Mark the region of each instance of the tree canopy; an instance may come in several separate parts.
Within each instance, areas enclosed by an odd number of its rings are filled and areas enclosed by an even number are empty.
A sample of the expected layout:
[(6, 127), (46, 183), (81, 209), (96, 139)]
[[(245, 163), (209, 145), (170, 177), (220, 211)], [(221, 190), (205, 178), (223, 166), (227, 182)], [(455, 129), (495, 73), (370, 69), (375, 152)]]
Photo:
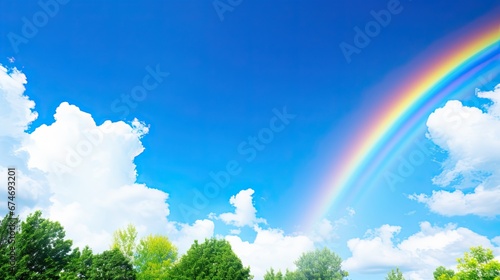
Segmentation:
[(341, 265), (342, 259), (336, 254), (327, 248), (323, 248), (322, 250), (317, 249), (313, 251), (302, 254), (301, 256), (295, 263), (297, 267), (297, 271), (296, 271), (298, 279), (311, 279), (334, 280), (341, 280), (348, 276), (347, 272), (341, 269)]
[(297, 277), (296, 273), (288, 270), (287, 269), (284, 275), (281, 271), (275, 272), (273, 268), (269, 269), (264, 276), (264, 280), (295, 280), (298, 278)]
[(440, 266), (433, 272), (434, 280), (445, 280), (452, 279), (455, 273), (453, 270), (449, 269), (447, 269), (443, 266)]
[(136, 279), (136, 273), (128, 259), (116, 248), (106, 251), (93, 257), (93, 260), (90, 272), (90, 278), (92, 279), (113, 280), (117, 279), (124, 280), (132, 280)]
[(223, 280), (227, 279), (236, 280), (245, 280), (254, 278), (250, 274), (250, 268), (244, 268), (241, 261), (236, 255), (227, 241), (211, 238), (200, 244), (196, 240), (187, 252), (174, 266), (170, 275), (170, 279), (183, 280), (191, 279), (202, 280)]
[(146, 280), (153, 279), (166, 279), (173, 264), (177, 258), (177, 249), (169, 240), (166, 236), (156, 235), (150, 235), (141, 239), (136, 249), (134, 265), (135, 265), (138, 275), (138, 279), (142, 279)]
[[(0, 279), (15, 279), (12, 269), (10, 259), (13, 258), (14, 260), (17, 259), (15, 247), (15, 243), (11, 243), (13, 235), (19, 226), (19, 219), (9, 219), (9, 215), (6, 215), (0, 222)], [(11, 253), (14, 253), (14, 256), (11, 256)]]
[[(0, 279), (41, 279), (87, 279), (91, 280), (112, 279), (136, 279), (136, 273), (128, 259), (117, 249), (94, 255), (89, 247), (85, 247), (81, 252), (78, 248), (72, 249), (72, 241), (65, 238), (65, 230), (59, 223), (43, 218), (39, 210), (28, 216), (25, 221), (21, 222), (13, 243), (9, 243), (7, 239), (10, 235), (9, 224), (19, 225), (19, 221), (5, 218), (0, 221), (0, 274)], [(10, 257), (13, 257), (14, 271), (11, 270)]]
[(16, 253), (16, 266), (15, 279), (59, 279), (60, 273), (69, 262), (70, 260), (72, 241), (65, 238), (65, 232), (62, 226), (57, 222), (42, 218), (42, 214), (39, 210), (30, 215), (21, 223), (20, 230), (15, 239)]
[(117, 249), (122, 252), (123, 255), (128, 258), (130, 262), (134, 262), (134, 258), (136, 247), (136, 240), (138, 234), (135, 225), (130, 224), (124, 229), (119, 229), (114, 232), (113, 236), (113, 240), (111, 245), (111, 249)]
[(445, 268), (441, 266), (434, 271), (434, 279), (437, 280), (500, 280), (500, 262), (494, 259), (493, 251), (490, 249), (486, 249), (481, 246), (476, 247), (471, 247), (470, 252), (465, 252), (462, 258), (457, 259), (457, 272)]
[[(178, 260), (177, 249), (165, 235), (149, 235), (142, 238), (137, 242), (137, 232), (134, 225), (129, 225), (124, 229), (119, 229), (114, 233), (111, 249), (95, 255), (88, 245), (82, 249), (72, 248), (73, 242), (66, 238), (64, 229), (59, 223), (43, 218), (40, 210), (28, 215), (24, 221), (7, 216), (0, 220), (0, 279), (12, 280), (17, 279), (50, 279), (73, 280), (77, 279), (100, 280), (170, 279), (179, 280), (247, 280), (253, 278), (248, 267), (244, 267), (241, 261), (233, 251), (228, 241), (212, 238), (200, 243), (195, 240), (190, 249)], [(324, 248), (304, 253), (295, 262), (296, 270), (282, 272), (269, 269), (264, 276), (264, 280), (345, 280), (349, 273), (341, 268), (342, 259), (328, 248)], [(456, 271), (442, 266), (437, 267), (433, 274), (434, 280), (500, 280), (500, 262), (494, 258), (493, 251), (480, 246), (470, 248), (470, 252), (465, 252), (462, 258), (457, 259)], [(404, 280), (403, 273), (397, 268), (387, 273), (386, 280)]]
[(403, 278), (403, 273), (398, 269), (400, 268), (397, 268), (390, 271), (385, 279), (388, 280), (405, 280), (404, 276)]
[(263, 278), (266, 280), (307, 280), (311, 279), (332, 280), (344, 280), (348, 275), (347, 271), (342, 270), (341, 265), (342, 259), (336, 254), (327, 248), (322, 249), (317, 249), (313, 251), (304, 253), (295, 262), (297, 269), (294, 271), (288, 271), (283, 275), (281, 271), (275, 272), (273, 268), (267, 271)]

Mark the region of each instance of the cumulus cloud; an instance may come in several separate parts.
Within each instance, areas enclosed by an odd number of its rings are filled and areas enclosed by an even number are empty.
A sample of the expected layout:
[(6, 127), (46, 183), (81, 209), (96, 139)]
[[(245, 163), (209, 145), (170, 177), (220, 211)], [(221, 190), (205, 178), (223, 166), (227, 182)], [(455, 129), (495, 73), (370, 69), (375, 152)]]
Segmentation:
[(325, 245), (336, 237), (336, 231), (340, 225), (344, 225), (348, 223), (347, 219), (355, 214), (354, 208), (346, 208), (347, 215), (334, 221), (323, 219), (315, 228), (312, 233), (306, 235), (301, 233), (287, 234), (282, 229), (272, 228), (263, 228), (258, 224), (266, 221), (256, 217), (257, 212), (253, 204), (253, 199), (254, 189), (241, 190), (237, 195), (231, 197), (230, 203), (236, 208), (234, 213), (226, 213), (216, 216), (212, 212), (211, 216), (222, 220), (226, 223), (241, 227), (251, 225), (256, 234), (254, 241), (244, 241), (239, 235), (241, 232), (240, 228), (230, 230), (231, 234), (224, 237), (231, 245), (234, 251), (240, 258), (245, 266), (250, 266), (252, 275), (257, 279), (263, 279), (264, 274), (272, 267), (275, 271), (279, 270), (283, 271), (296, 269), (294, 262), (304, 253), (312, 250), (320, 244)]
[(144, 149), (139, 138), (147, 132), (146, 126), (136, 120), (131, 125), (123, 122), (107, 122), (97, 126), (90, 114), (81, 111), (78, 107), (63, 102), (56, 110), (54, 123), (36, 128), (24, 141), (22, 150), (29, 153), (28, 168), (41, 170), (46, 174), (52, 195), (49, 199), (51, 203), (46, 212), (50, 218), (62, 222), (69, 236), (82, 245), (90, 242), (93, 247), (103, 249), (108, 246), (110, 237), (113, 231), (130, 223), (135, 224), (140, 232), (161, 232), (166, 230), (169, 211), (166, 201), (168, 197), (167, 193), (136, 182), (136, 167), (133, 161)]
[(0, 65), (0, 112), (2, 112), (2, 118), (0, 118), (0, 137), (21, 138), (24, 136), (24, 132), (28, 127), (37, 117), (37, 113), (33, 111), (35, 103), (26, 96), (24, 94), (25, 89), (24, 85), (27, 83), (27, 79), (25, 75), (15, 68), (9, 70), (6, 68)]
[(465, 193), (460, 190), (456, 190), (452, 192), (441, 190), (432, 192), (430, 196), (424, 194), (414, 195), (410, 195), (409, 198), (425, 204), (433, 211), (442, 215), (446, 216), (465, 215), (472, 214), (485, 217), (497, 215), (500, 213), (500, 188), (486, 189), (482, 186), (477, 186), (472, 193)]
[(468, 107), (457, 101), (449, 101), (445, 106), (434, 111), (427, 120), (428, 136), (432, 141), (447, 153), (447, 158), (443, 164), (443, 171), (433, 179), (433, 183), (439, 186), (455, 188), (451, 191), (445, 190), (433, 191), (431, 195), (421, 194), (413, 194), (410, 198), (427, 205), (431, 211), (447, 216), (472, 214), (482, 216), (495, 216), (500, 214), (500, 98), (500, 85), (496, 85), (495, 90), (476, 93), (478, 97), (490, 100), (490, 104), (484, 108)]
[(257, 279), (262, 279), (266, 271), (271, 268), (278, 270), (285, 271), (286, 269), (293, 270), (295, 269), (294, 261), (298, 259), (302, 253), (309, 251), (314, 249), (314, 242), (306, 236), (302, 235), (286, 235), (281, 229), (265, 229), (255, 226), (256, 238), (251, 242), (243, 241), (239, 236), (231, 235), (224, 237), (231, 245), (234, 251), (240, 258), (245, 266), (250, 266), (252, 275)]
[[(267, 222), (261, 218), (257, 218), (257, 211), (254, 206), (253, 201), (254, 189), (241, 190), (241, 191), (230, 199), (230, 204), (235, 207), (235, 213), (225, 213), (218, 215), (211, 213), (211, 217), (222, 220), (224, 223), (237, 226), (239, 228), (230, 230), (230, 234), (224, 237), (231, 245), (233, 250), (243, 262), (244, 266), (250, 266), (252, 275), (257, 279), (262, 279), (267, 270), (271, 268), (283, 271), (296, 269), (294, 263), (303, 253), (314, 249), (315, 240), (307, 235), (301, 234), (286, 234), (283, 230), (275, 228), (263, 228), (258, 224)], [(253, 241), (244, 241), (240, 236), (242, 226), (248, 226), (252, 228), (256, 234)], [(322, 230), (325, 235), (332, 234), (333, 226), (329, 220)]]
[[(25, 75), (15, 69), (9, 70), (0, 66), (0, 148), (0, 171), (12, 166), (17, 168), (18, 185), (17, 198), (18, 212), (22, 217), (37, 209), (42, 210), (45, 217), (58, 221), (64, 226), (68, 238), (74, 240), (76, 246), (89, 245), (97, 252), (107, 249), (110, 244), (112, 233), (130, 223), (135, 224), (140, 235), (147, 233), (168, 234), (183, 252), (195, 239), (203, 239), (213, 235), (213, 221), (201, 220), (189, 225), (168, 221), (169, 209), (167, 202), (168, 194), (163, 191), (136, 182), (137, 174), (134, 159), (145, 150), (140, 139), (148, 133), (148, 126), (136, 119), (130, 123), (106, 121), (98, 126), (90, 114), (82, 111), (76, 106), (64, 102), (59, 105), (54, 115), (54, 122), (50, 124), (43, 124), (30, 133), (25, 131), (36, 118), (35, 103), (24, 94), (27, 81)], [(0, 202), (4, 204), (6, 195), (1, 195)]]
[[(37, 118), (37, 113), (34, 111), (35, 103), (24, 95), (25, 87), (27, 80), (25, 75), (16, 69), (7, 69), (0, 65), (0, 170), (1, 174), (7, 174), (7, 167), (16, 167), (17, 176), (16, 205), (17, 203), (16, 213), (21, 214), (28, 211), (29, 207), (35, 209), (39, 209), (48, 205), (48, 199), (50, 195), (45, 176), (40, 170), (32, 170), (27, 167), (27, 162), (29, 155), (21, 150), (24, 139), (28, 136), (25, 132), (33, 121)], [(0, 203), (6, 206), (7, 188), (0, 188)], [(5, 208), (0, 208), (0, 214), (5, 216)]]
[(213, 237), (215, 226), (212, 220), (203, 219), (205, 220), (197, 220), (191, 225), (174, 222), (171, 223), (171, 226), (168, 231), (168, 236), (173, 243), (177, 246), (179, 254), (184, 254), (191, 246), (195, 240), (202, 242), (207, 238)]
[(312, 240), (318, 245), (326, 245), (331, 242), (338, 238), (337, 232), (340, 226), (344, 226), (348, 224), (349, 218), (353, 217), (356, 213), (354, 209), (349, 206), (346, 210), (347, 214), (341, 217), (336, 220), (332, 221), (328, 219), (324, 218), (319, 222), (315, 226), (312, 231), (309, 235)]
[[(106, 121), (97, 125), (91, 114), (81, 111), (77, 106), (63, 102), (56, 109), (53, 123), (40, 125), (30, 133), (25, 131), (36, 118), (35, 105), (25, 94), (26, 77), (18, 71), (0, 68), (0, 120), (4, 122), (0, 127), (0, 171), (14, 165), (17, 169), (19, 190), (17, 194), (18, 204), (23, 206), (17, 209), (23, 217), (37, 209), (42, 210), (46, 218), (58, 221), (64, 226), (68, 237), (74, 241), (76, 246), (90, 245), (94, 251), (99, 252), (109, 248), (113, 231), (130, 223), (136, 226), (140, 236), (147, 234), (166, 234), (178, 248), (181, 254), (185, 253), (194, 241), (214, 236), (214, 222), (209, 219), (197, 220), (191, 225), (168, 220), (169, 213), (168, 196), (165, 192), (137, 182), (137, 173), (134, 159), (145, 150), (140, 139), (148, 134), (148, 126), (136, 119), (130, 123)], [(257, 217), (253, 201), (254, 190), (248, 189), (241, 191), (230, 199), (230, 204), (235, 207), (234, 213), (212, 214), (211, 219), (218, 219), (228, 224), (236, 226), (226, 238), (245, 265), (251, 265), (253, 274), (259, 279), (269, 267), (286, 270), (295, 268), (293, 262), (304, 252), (314, 248), (313, 240), (303, 235), (287, 235), (280, 229), (264, 229), (259, 227), (265, 220)], [(257, 235), (252, 242), (243, 241), (239, 236), (242, 226), (251, 226)], [(1, 195), (0, 204), (4, 198), (8, 195)]]
[(450, 224), (443, 227), (435, 226), (423, 221), (420, 225), (420, 231), (401, 241), (396, 241), (396, 236), (401, 232), (401, 227), (397, 226), (385, 225), (373, 230), (369, 230), (364, 238), (355, 238), (348, 241), (348, 247), (353, 255), (342, 263), (346, 270), (359, 273), (385, 273), (394, 267), (398, 267), (403, 270), (407, 279), (419, 280), (432, 279), (432, 272), (440, 265), (453, 269), (457, 258), (461, 256), (473, 246), (481, 246), (494, 249), (495, 254), (500, 254), (500, 247), (495, 247), (489, 239), (466, 228)]
[(230, 204), (235, 207), (235, 213), (224, 213), (219, 215), (218, 218), (224, 222), (224, 223), (234, 225), (238, 227), (249, 226), (253, 226), (260, 223), (266, 223), (266, 220), (262, 218), (257, 218), (256, 215), (257, 210), (255, 208), (253, 203), (253, 199), (254, 189), (247, 189), (245, 190), (241, 190), (237, 195), (230, 197)]

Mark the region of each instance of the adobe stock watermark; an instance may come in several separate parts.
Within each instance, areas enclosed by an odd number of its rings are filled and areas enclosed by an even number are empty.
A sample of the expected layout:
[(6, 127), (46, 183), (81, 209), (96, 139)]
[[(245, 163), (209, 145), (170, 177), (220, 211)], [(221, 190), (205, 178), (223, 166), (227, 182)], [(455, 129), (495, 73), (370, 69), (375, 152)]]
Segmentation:
[(425, 163), (426, 158), (432, 155), (433, 152), (432, 149), (435, 146), (428, 139), (424, 139), (419, 141), (415, 141), (414, 143), (416, 147), (406, 155), (399, 158), (397, 166), (395, 172), (388, 171), (384, 173), (384, 179), (389, 187), (390, 187), (391, 191), (395, 191), (395, 186), (400, 183), (402, 183), (415, 172), (417, 167)]
[[(405, 182), (407, 178), (414, 174), (418, 167), (424, 164), (427, 157), (430, 157), (433, 153), (432, 149), (436, 147), (432, 142), (432, 140), (427, 138), (413, 143), (417, 146), (406, 155), (401, 157), (398, 160), (397, 166), (394, 171), (388, 171), (384, 174), (384, 178), (391, 191), (395, 191), (395, 186)], [(444, 114), (443, 119), (447, 124), (448, 127), (452, 129), (460, 129), (463, 122), (465, 120), (469, 117), (469, 113), (463, 110), (451, 110), (453, 111), (448, 111)], [(439, 138), (443, 135), (438, 131), (431, 136), (434, 138)]]
[(243, 1), (244, 0), (214, 0), (212, 3), (213, 6), (221, 22), (224, 21), (224, 13), (229, 12), (233, 12), (236, 7), (240, 5)]
[[(227, 187), (231, 182), (231, 178), (240, 174), (243, 170), (242, 163), (235, 159), (231, 159), (226, 164), (223, 169), (215, 172), (209, 172), (210, 181), (204, 185), (202, 192), (196, 188), (193, 189), (192, 205), (180, 204), (179, 208), (186, 223), (189, 222), (190, 216), (199, 214), (201, 210), (205, 208), (210, 204), (210, 200), (218, 196), (221, 190)], [(280, 110), (275, 108), (272, 110), (273, 114), (267, 126), (261, 129), (254, 135), (250, 136), (245, 140), (239, 143), (236, 149), (239, 155), (244, 157), (245, 162), (250, 163), (256, 159), (259, 152), (261, 152), (275, 139), (275, 135), (281, 132), (290, 124), (291, 120), (295, 119), (296, 115), (288, 113), (286, 107)]]
[(374, 19), (366, 23), (363, 29), (357, 26), (354, 27), (355, 34), (353, 40), (353, 44), (350, 44), (344, 41), (339, 44), (340, 49), (342, 52), (347, 62), (347, 63), (351, 63), (352, 59), (351, 57), (353, 54), (357, 54), (361, 53), (361, 50), (367, 47), (371, 42), (373, 38), (379, 35), (383, 28), (387, 27), (390, 23), (392, 19), (393, 15), (397, 15), (403, 11), (403, 8), (399, 0), (389, 0), (386, 9), (383, 9), (377, 12), (373, 10), (369, 12)]
[(42, 0), (38, 1), (39, 8), (41, 9), (34, 13), (30, 19), (26, 17), (22, 17), (23, 24), (21, 28), (21, 35), (13, 32), (8, 32), (7, 37), (16, 55), (19, 51), (20, 44), (27, 44), (29, 40), (35, 37), (38, 33), (40, 28), (42, 28), (48, 24), (50, 18), (54, 17), (59, 13), (61, 5), (65, 5), (71, 0)]
[[(395, 191), (395, 186), (402, 183), (415, 172), (418, 167), (424, 164), (426, 157), (432, 156), (432, 148), (436, 146), (429, 139), (418, 141), (413, 143), (417, 146), (405, 156), (399, 158), (397, 168), (393, 171), (388, 171), (384, 174), (384, 178), (391, 191)], [(470, 118), (470, 111), (462, 108), (452, 107), (451, 109), (444, 112), (442, 120), (446, 123), (446, 127), (451, 130), (457, 130), (461, 128), (466, 120)], [(478, 85), (479, 89), (494, 80), (495, 75), (482, 76), (478, 78), (479, 82)], [(472, 104), (467, 105), (467, 107), (480, 108), (483, 106), (479, 101), (479, 97), (471, 100)], [(438, 139), (445, 136), (442, 131), (434, 131), (432, 137)], [(476, 87), (475, 94), (477, 96), (480, 90)]]
[[(67, 173), (71, 172), (82, 163), (85, 158), (89, 157), (96, 148), (103, 142), (105, 134), (110, 133), (112, 122), (107, 120), (100, 126), (88, 131), (83, 132), (83, 137), (72, 147), (66, 149), (66, 154), (64, 158), (64, 162), (53, 161), (51, 167), (52, 171), (61, 179), (61, 175)], [(145, 69), (147, 73), (142, 79), (141, 84), (133, 87), (129, 93), (123, 94), (112, 102), (110, 106), (113, 113), (122, 113), (121, 118), (126, 118), (130, 113), (132, 108), (137, 108), (139, 102), (144, 101), (147, 97), (149, 92), (157, 88), (169, 74), (168, 72), (162, 72), (159, 64), (155, 68), (148, 66)]]
[(111, 122), (105, 122), (104, 124), (91, 130), (83, 132), (83, 136), (73, 147), (67, 148), (65, 153), (64, 162), (54, 161), (51, 164), (51, 171), (56, 174), (58, 179), (61, 180), (63, 174), (69, 174), (82, 163), (84, 159), (90, 156), (96, 147), (97, 147), (102, 143), (105, 134), (109, 132)]
[(111, 104), (111, 111), (115, 113), (122, 113), (121, 117), (122, 119), (129, 115), (131, 110), (137, 108), (139, 102), (143, 101), (148, 97), (148, 93), (156, 89), (164, 80), (167, 77), (171, 74), (168, 72), (162, 72), (158, 63), (154, 69), (150, 66), (147, 66), (145, 69), (147, 73), (143, 78), (141, 84), (136, 86), (131, 89), (130, 93), (126, 94), (122, 94), (120, 98), (115, 99)]

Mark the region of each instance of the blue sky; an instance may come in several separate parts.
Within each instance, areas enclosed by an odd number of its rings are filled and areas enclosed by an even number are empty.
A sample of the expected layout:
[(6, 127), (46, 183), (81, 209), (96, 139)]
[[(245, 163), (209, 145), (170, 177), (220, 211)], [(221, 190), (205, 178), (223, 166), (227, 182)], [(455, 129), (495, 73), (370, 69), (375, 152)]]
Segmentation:
[[(20, 70), (27, 78), (23, 95), (35, 102), (34, 108), (22, 98), (0, 100), (12, 108), (30, 108), (38, 114), (37, 118), (21, 113), (12, 131), (7, 127), (0, 137), (6, 137), (0, 168), (15, 164), (25, 174), (30, 195), (19, 194), (23, 212), (41, 208), (68, 228), (78, 226), (72, 219), (92, 216), (78, 212), (76, 204), (85, 204), (71, 195), (81, 191), (107, 189), (118, 197), (124, 185), (132, 186), (129, 191), (144, 200), (134, 210), (159, 214), (159, 222), (130, 218), (112, 205), (123, 203), (117, 198), (103, 200), (95, 209), (107, 210), (116, 221), (103, 230), (94, 247), (101, 248), (110, 232), (128, 221), (141, 224), (143, 232), (168, 232), (181, 248), (194, 239), (212, 235), (227, 236), (243, 260), (254, 267), (264, 264), (248, 261), (255, 257), (244, 253), (253, 244), (262, 250), (267, 246), (258, 243), (256, 236), (272, 233), (283, 241), (281, 249), (289, 247), (287, 240), (300, 244), (285, 256), (293, 256), (313, 247), (328, 246), (350, 262), (352, 279), (380, 279), (392, 267), (401, 266), (410, 279), (420, 279), (433, 268), (426, 261), (417, 267), (396, 260), (398, 254), (411, 254), (415, 239), (431, 236), (460, 236), (493, 247), (500, 256), (499, 244), (498, 211), (494, 209), (487, 215), (440, 212), (408, 196), (440, 190), (431, 180), (447, 168), (441, 164), (448, 157), (438, 150), (393, 190), (383, 181), (375, 182), (367, 197), (358, 201), (347, 201), (329, 212), (324, 223), (313, 233), (305, 232), (305, 219), (322, 182), (329, 172), (346, 139), (363, 126), (363, 121), (370, 117), (364, 109), (379, 104), (387, 92), (373, 91), (388, 75), (406, 77), (412, 73), (404, 68), (433, 44), (498, 8), (498, 0), (445, 2), (400, 0), (400, 10), (360, 54), (353, 54), (348, 62), (339, 47), (339, 43), (352, 41), (355, 26), (362, 26), (372, 19), (370, 12), (385, 9), (396, 1), (224, 1), (42, 1), (28, 3), (8, 0), (0, 4), (3, 14), (1, 21), (0, 61), (4, 68)], [(85, 164), (75, 166), (72, 179), (63, 175), (64, 189), (55, 180), (47, 156), (59, 153), (58, 159), (68, 158), (66, 147), (76, 147), (83, 132), (111, 121), (114, 132), (82, 159)], [(229, 163), (235, 171), (228, 184), (187, 216), (181, 205), (192, 207), (197, 193), (213, 180), (210, 174), (226, 170)], [(347, 242), (369, 245), (377, 236), (401, 250), (387, 252), (387, 262), (378, 263), (354, 252)], [(252, 148), (251, 138), (270, 131), (272, 139)], [(108, 179), (91, 181), (91, 172), (112, 170)], [(500, 77), (494, 76), (480, 86), (485, 92), (500, 83)], [(290, 267), (293, 258), (272, 263), (277, 267)], [(99, 231), (97, 223), (88, 226), (89, 234)], [(5, 123), (17, 116), (6, 115), (7, 109), (1, 115)], [(223, 12), (216, 10), (229, 3), (234, 6)], [(37, 21), (41, 23), (32, 30), (25, 26)], [(382, 238), (398, 231), (401, 226), (399, 234), (388, 240)], [(294, 117), (282, 120), (283, 110)], [(267, 268), (260, 267), (253, 271), (256, 276)], [(415, 140), (428, 141), (423, 132)], [(26, 38), (15, 42), (12, 33)], [(26, 153), (21, 155), (11, 152), (19, 148)], [(455, 253), (462, 254), (466, 247), (458, 247)], [(397, 169), (398, 161), (394, 163), (387, 172)], [(433, 129), (444, 128), (437, 120)], [(72, 214), (60, 215), (61, 208)], [(471, 91), (469, 100), (478, 100)], [(86, 209), (97, 202), (87, 201)], [(3, 84), (6, 97), (10, 88)], [(53, 119), (58, 107), (59, 119)], [(399, 156), (407, 158), (409, 150)]]

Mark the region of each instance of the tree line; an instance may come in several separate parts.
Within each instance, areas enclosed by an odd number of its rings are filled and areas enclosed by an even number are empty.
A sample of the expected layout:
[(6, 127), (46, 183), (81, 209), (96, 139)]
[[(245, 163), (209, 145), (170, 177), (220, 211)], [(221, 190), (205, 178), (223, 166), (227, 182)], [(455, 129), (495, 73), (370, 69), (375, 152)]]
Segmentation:
[[(479, 246), (477, 247), (471, 247), (469, 252), (465, 252), (463, 257), (457, 259), (457, 271), (441, 266), (437, 267), (433, 273), (434, 280), (500, 280), (500, 262), (494, 258), (493, 250)], [(391, 270), (385, 280), (405, 280), (401, 271), (397, 267), (395, 270)]]
[[(162, 279), (185, 280), (246, 280), (253, 279), (249, 267), (245, 267), (226, 240), (213, 238), (207, 239), (200, 243), (196, 240), (184, 255), (179, 257), (177, 249), (165, 235), (149, 235), (138, 240), (136, 228), (132, 225), (114, 232), (112, 243), (108, 250), (96, 254), (87, 245), (83, 248), (73, 248), (73, 241), (66, 238), (64, 229), (59, 223), (42, 217), (42, 213), (37, 211), (29, 215), (23, 222), (6, 215), (0, 222), (0, 279), (12, 280), (16, 279), (27, 280), (57, 279), (66, 280), (82, 279), (97, 280), (146, 280)], [(296, 267), (294, 271), (275, 271), (272, 267), (265, 273), (264, 280), (347, 280), (348, 272), (342, 269), (342, 259), (326, 247), (302, 254), (295, 262)], [(434, 273), (434, 280), (463, 280), (467, 279), (500, 280), (500, 263), (494, 259), (492, 251), (481, 247), (474, 247), (458, 260), (457, 272), (439, 266)], [(404, 280), (402, 272), (397, 268), (388, 273), (386, 280)], [(12, 235), (12, 229), (16, 229), (16, 235)]]

